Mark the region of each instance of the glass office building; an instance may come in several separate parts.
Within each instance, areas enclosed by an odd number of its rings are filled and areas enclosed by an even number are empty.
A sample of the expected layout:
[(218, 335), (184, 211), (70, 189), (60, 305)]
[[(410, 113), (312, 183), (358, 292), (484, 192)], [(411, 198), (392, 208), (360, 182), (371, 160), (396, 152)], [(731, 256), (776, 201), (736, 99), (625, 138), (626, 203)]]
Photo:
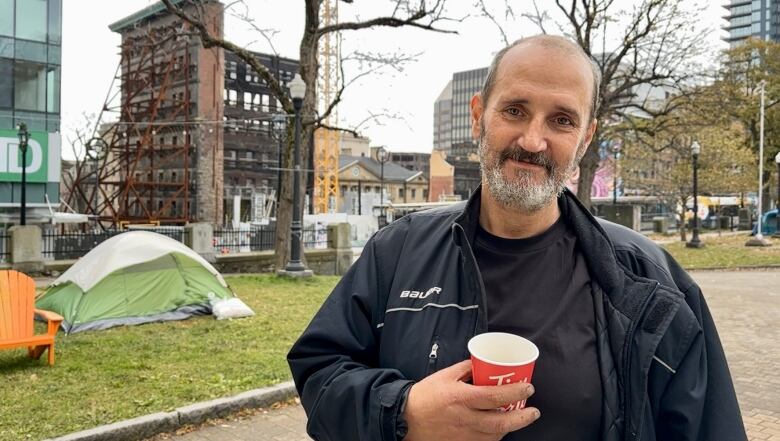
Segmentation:
[(59, 202), (60, 138), (60, 94), (62, 27), (62, 0), (0, 0), (0, 213), (8, 214), (19, 207), (21, 163), (16, 134), (16, 127), (19, 122), (25, 122), (31, 134), (30, 148), (27, 154), (27, 203), (31, 211), (46, 206), (46, 195), (54, 206)]
[(733, 47), (737, 46), (750, 37), (766, 40), (780, 41), (780, 0), (732, 0), (723, 7), (729, 12), (723, 18), (728, 20), (728, 24), (723, 28), (729, 32), (729, 37), (724, 39)]

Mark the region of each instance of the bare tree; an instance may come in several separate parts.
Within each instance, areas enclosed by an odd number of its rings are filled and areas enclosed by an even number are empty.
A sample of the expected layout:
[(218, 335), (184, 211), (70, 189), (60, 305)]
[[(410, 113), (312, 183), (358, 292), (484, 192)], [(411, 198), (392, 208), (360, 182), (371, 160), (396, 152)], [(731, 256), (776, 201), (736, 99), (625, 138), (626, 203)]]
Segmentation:
[[(697, 32), (695, 25), (698, 21), (697, 10), (683, 8), (684, 0), (641, 0), (627, 10), (625, 3), (614, 0), (555, 0), (551, 10), (543, 9), (533, 0), (533, 11), (520, 15), (536, 25), (542, 33), (547, 33), (549, 28), (555, 26), (558, 32), (572, 38), (598, 66), (602, 75), (601, 83), (600, 106), (595, 116), (599, 122), (599, 127), (581, 162), (577, 195), (586, 206), (590, 206), (591, 187), (599, 164), (599, 147), (603, 140), (609, 139), (611, 127), (631, 115), (657, 116), (673, 111), (675, 102), (654, 100), (649, 92), (656, 88), (662, 88), (671, 94), (680, 93), (698, 76), (699, 67), (694, 64), (697, 57), (702, 55), (706, 49), (706, 33)], [(607, 46), (607, 35), (610, 41), (619, 40), (617, 47), (611, 50)]]
[[(446, 0), (387, 0), (388, 10), (392, 9), (390, 15), (326, 25), (322, 23), (320, 15), (322, 0), (304, 0), (302, 13), (305, 17), (304, 29), (299, 48), (299, 73), (307, 87), (302, 107), (301, 164), (305, 162), (314, 130), (324, 126), (324, 122), (342, 99), (343, 93), (350, 82), (342, 79), (333, 99), (322, 112), (318, 112), (317, 81), (320, 67), (318, 59), (319, 48), (323, 38), (334, 33), (345, 33), (380, 27), (393, 28), (411, 27), (428, 31), (456, 33), (438, 26), (446, 22), (457, 21), (446, 16), (445, 9)], [(197, 13), (189, 12), (198, 10), (198, 1), (186, 0), (175, 5), (171, 0), (162, 0), (168, 10), (189, 25), (199, 36), (205, 47), (220, 47), (235, 54), (250, 66), (268, 85), (272, 93), (280, 102), (284, 112), (290, 115), (294, 113), (292, 102), (283, 86), (261, 62), (249, 51), (220, 36), (213, 35), (204, 21)], [(288, 174), (282, 174), (281, 193), (279, 197), (276, 233), (276, 268), (282, 268), (290, 253), (288, 233), (292, 222), (293, 207), (292, 194), (292, 180)], [(293, 169), (293, 154), (292, 125), (288, 124), (287, 139), (282, 168)], [(383, 56), (375, 54), (354, 54), (366, 62), (372, 61), (387, 65), (393, 63), (394, 56)], [(263, 38), (269, 38), (267, 33), (258, 27)], [(352, 4), (355, 0), (339, 0), (343, 3)], [(329, 126), (325, 128), (342, 130), (343, 128)]]

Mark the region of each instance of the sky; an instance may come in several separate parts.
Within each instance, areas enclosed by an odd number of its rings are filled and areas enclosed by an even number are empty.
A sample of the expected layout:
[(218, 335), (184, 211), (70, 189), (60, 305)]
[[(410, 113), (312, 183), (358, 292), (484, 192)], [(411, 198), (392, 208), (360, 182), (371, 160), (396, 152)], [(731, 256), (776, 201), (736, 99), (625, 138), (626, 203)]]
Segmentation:
[[(486, 18), (470, 17), (459, 23), (444, 23), (442, 27), (457, 30), (458, 34), (437, 33), (412, 28), (382, 29), (342, 33), (342, 55), (357, 51), (413, 54), (415, 60), (396, 69), (385, 69), (378, 74), (362, 77), (347, 88), (339, 109), (340, 126), (354, 127), (374, 113), (388, 116), (361, 126), (360, 133), (370, 138), (371, 145), (383, 145), (392, 151), (431, 152), (433, 133), (433, 104), (455, 72), (488, 66), (494, 53), (503, 47), (503, 41), (497, 27)], [(152, 4), (153, 0), (72, 0), (64, 2), (63, 15), (62, 106), (63, 156), (73, 157), (68, 141), (74, 138), (74, 131), (88, 126), (83, 115), (97, 115), (106, 99), (119, 61), (118, 48), (121, 37), (108, 29), (108, 25)], [(272, 42), (279, 55), (296, 59), (303, 27), (303, 0), (247, 0), (248, 14), (259, 28), (274, 30)], [(237, 44), (259, 52), (271, 52), (270, 46), (245, 22), (229, 14), (225, 18), (225, 37)], [(391, 0), (356, 0), (353, 5), (341, 4), (340, 20), (367, 19), (391, 13)], [(709, 1), (698, 25), (702, 32), (709, 32), (711, 43), (715, 48), (722, 48), (720, 25), (725, 11), (718, 1)], [(523, 19), (504, 25), (510, 41), (539, 33), (538, 28)], [(450, 16), (458, 18), (479, 13), (471, 6), (474, 0), (450, 0)], [(502, 14), (502, 0), (486, 0), (490, 9), (500, 21)], [(345, 65), (346, 77), (351, 79), (361, 68), (353, 63)], [(531, 1), (513, 2), (516, 16), (523, 12), (520, 8), (531, 5)], [(616, 45), (616, 35), (607, 34), (607, 47)], [(240, 6), (232, 13), (245, 13), (245, 7)]]

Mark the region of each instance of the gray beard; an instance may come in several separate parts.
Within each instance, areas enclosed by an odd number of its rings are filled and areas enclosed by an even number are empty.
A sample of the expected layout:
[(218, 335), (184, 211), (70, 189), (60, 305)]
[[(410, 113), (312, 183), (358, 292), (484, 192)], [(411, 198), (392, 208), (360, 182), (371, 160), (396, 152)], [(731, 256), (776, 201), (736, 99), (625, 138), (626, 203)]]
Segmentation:
[[(479, 146), (480, 168), (491, 196), (504, 207), (525, 212), (537, 212), (550, 204), (564, 192), (566, 182), (578, 166), (583, 141), (577, 146), (577, 153), (570, 164), (565, 167), (561, 167), (543, 153), (530, 153), (521, 150), (498, 152), (491, 149), (486, 140), (486, 134), (483, 128)], [(547, 172), (546, 176), (541, 183), (536, 183), (535, 173), (527, 170), (518, 170), (515, 176), (509, 177), (505, 176), (501, 166), (505, 160), (514, 155), (521, 156), (536, 164), (543, 166)]]

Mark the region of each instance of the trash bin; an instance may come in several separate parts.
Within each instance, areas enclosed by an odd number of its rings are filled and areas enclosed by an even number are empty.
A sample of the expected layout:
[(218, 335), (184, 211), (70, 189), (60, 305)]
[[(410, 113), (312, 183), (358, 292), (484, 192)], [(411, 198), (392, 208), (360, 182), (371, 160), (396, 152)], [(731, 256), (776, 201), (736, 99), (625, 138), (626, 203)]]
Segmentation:
[(731, 217), (727, 216), (723, 216), (719, 217), (720, 228), (723, 229), (730, 229), (731, 227)]
[(657, 216), (652, 218), (653, 226), (653, 231), (656, 233), (666, 234), (668, 231), (668, 218), (661, 216)]

